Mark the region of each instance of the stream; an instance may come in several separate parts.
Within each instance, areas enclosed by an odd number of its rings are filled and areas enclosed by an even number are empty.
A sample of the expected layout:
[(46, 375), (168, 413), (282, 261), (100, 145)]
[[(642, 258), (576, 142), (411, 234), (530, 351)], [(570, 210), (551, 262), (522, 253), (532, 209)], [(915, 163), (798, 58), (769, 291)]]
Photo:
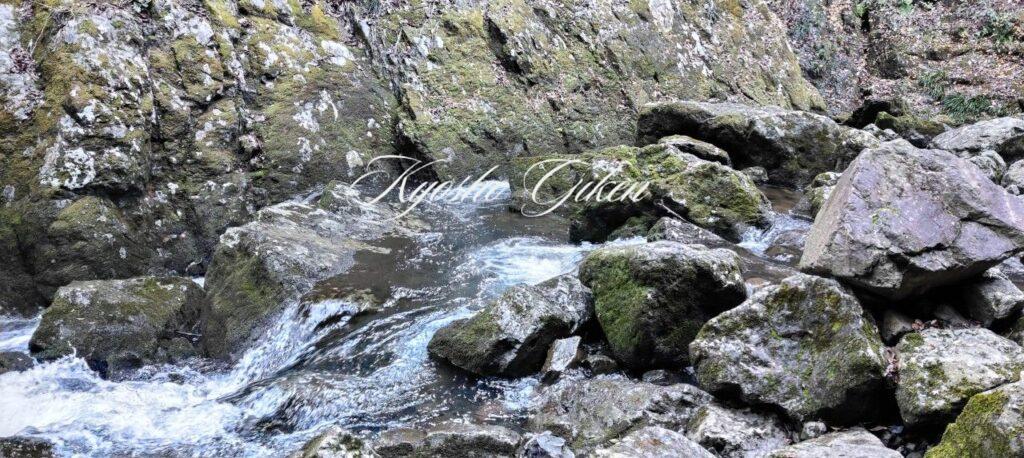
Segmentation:
[[(93, 456), (281, 456), (301, 447), (305, 441), (332, 424), (366, 435), (399, 426), (421, 426), (448, 419), (468, 416), (515, 423), (527, 409), (540, 382), (536, 377), (507, 380), (491, 378), (471, 379), (428, 358), (427, 344), (435, 331), (449, 322), (468, 316), (513, 284), (535, 284), (573, 269), (594, 244), (568, 244), (564, 222), (554, 217), (526, 218), (509, 212), (507, 186), (504, 200), (487, 204), (434, 204), (417, 214), (430, 227), (412, 237), (383, 240), (391, 252), (358, 259), (358, 267), (341, 278), (328, 280), (367, 289), (384, 302), (377, 313), (349, 318), (353, 304), (335, 299), (289, 306), (262, 339), (231, 368), (200, 360), (181, 365), (148, 366), (122, 382), (105, 381), (74, 356), (36, 365), (32, 370), (0, 374), (0, 437), (15, 435), (45, 438), (53, 442), (59, 454)], [(774, 252), (776, 239), (803, 237), (811, 222), (785, 213), (776, 214), (771, 229), (748, 232), (739, 245), (759, 256), (787, 263), (796, 262), (786, 249)], [(28, 341), (40, 319), (0, 318), (0, 351), (28, 351)], [(770, 192), (775, 207), (788, 209), (798, 196)], [(615, 244), (642, 243), (642, 238), (611, 241)]]

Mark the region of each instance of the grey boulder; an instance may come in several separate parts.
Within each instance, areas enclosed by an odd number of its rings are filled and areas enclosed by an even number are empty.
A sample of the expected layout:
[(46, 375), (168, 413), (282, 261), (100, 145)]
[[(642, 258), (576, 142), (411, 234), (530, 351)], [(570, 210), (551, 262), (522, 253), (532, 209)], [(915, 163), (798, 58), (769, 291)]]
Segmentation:
[(811, 227), (799, 265), (802, 271), (831, 276), (891, 299), (899, 299), (918, 294), (935, 287), (959, 282), (975, 276), (1024, 249), (1024, 203), (988, 179), (981, 171), (964, 160), (946, 151), (917, 149), (905, 141), (895, 141), (864, 151), (843, 174), (831, 196)]
[(371, 458), (377, 456), (363, 440), (348, 432), (338, 427), (331, 427), (308, 441), (302, 449), (290, 455), (289, 458)]
[(995, 322), (1006, 319), (1016, 317), (1024, 306), (1024, 293), (998, 268), (992, 268), (987, 271), (979, 278), (959, 288), (961, 292), (964, 306), (971, 318), (980, 322), (982, 326), (989, 327)]
[(715, 456), (699, 445), (682, 434), (662, 427), (650, 426), (631, 432), (612, 445), (595, 451), (594, 456), (599, 457), (632, 458), (711, 458)]
[(767, 457), (772, 458), (813, 458), (826, 457), (849, 458), (902, 458), (901, 454), (895, 450), (886, 448), (878, 438), (861, 427), (832, 433), (802, 442), (771, 452)]
[(382, 458), (401, 457), (455, 456), (470, 458), (514, 457), (522, 439), (519, 434), (505, 427), (490, 425), (460, 423), (452, 421), (444, 423), (425, 430), (401, 428), (382, 432), (372, 449)]
[(932, 148), (941, 149), (961, 154), (976, 154), (988, 150), (996, 152), (1007, 161), (1024, 156), (1024, 119), (1009, 117), (1004, 117), (971, 124), (947, 131), (935, 137), (930, 144)]
[(1018, 380), (1020, 373), (1024, 368), (1024, 348), (986, 329), (936, 329), (932, 328), (903, 336), (896, 348), (898, 359), (897, 370), (899, 375), (896, 396), (902, 418), (908, 426), (930, 426), (947, 422), (953, 419), (971, 396), (1000, 385)]
[(724, 249), (709, 249), (702, 246), (660, 241), (640, 245), (603, 247), (590, 253), (580, 266), (580, 280), (593, 289), (597, 319), (617, 359), (625, 365), (636, 370), (675, 366), (689, 362), (687, 347), (706, 320), (737, 305), (747, 297), (736, 254)]
[(863, 310), (855, 297), (834, 280), (800, 274), (784, 279), (780, 284), (763, 287), (741, 305), (708, 321), (689, 347), (700, 385), (711, 392), (728, 397), (738, 397), (746, 403), (776, 406), (794, 420), (801, 421), (820, 418), (842, 423), (857, 421), (871, 414), (884, 385), (883, 374), (886, 362), (876, 326)]
[(768, 452), (787, 445), (791, 442), (783, 423), (773, 415), (762, 414), (746, 410), (735, 410), (713, 403), (699, 408), (686, 427), (686, 436), (699, 444), (719, 457), (728, 458), (743, 458), (763, 455)]

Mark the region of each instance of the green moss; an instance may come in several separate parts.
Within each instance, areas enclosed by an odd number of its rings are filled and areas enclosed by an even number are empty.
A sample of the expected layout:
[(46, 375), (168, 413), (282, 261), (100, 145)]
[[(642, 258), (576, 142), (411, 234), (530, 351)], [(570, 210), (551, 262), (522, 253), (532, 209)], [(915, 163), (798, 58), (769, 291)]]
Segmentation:
[(221, 26), (236, 29), (240, 28), (240, 24), (237, 19), (237, 13), (233, 11), (229, 5), (227, 0), (204, 0), (204, 4), (206, 7), (215, 23)]
[(926, 458), (1003, 457), (1014, 456), (1011, 441), (1014, 436), (1024, 433), (1024, 425), (1019, 425), (1012, 431), (1007, 431), (996, 425), (996, 421), (1006, 406), (1009, 397), (1004, 393), (998, 390), (975, 395), (970, 400), (956, 421), (948, 426), (939, 445), (926, 452)]
[(596, 253), (587, 259), (587, 270), (593, 273), (588, 282), (594, 294), (597, 317), (612, 348), (619, 355), (634, 355), (643, 340), (647, 338), (638, 326), (638, 320), (651, 289), (640, 284), (632, 277), (629, 258), (618, 254), (608, 254)]

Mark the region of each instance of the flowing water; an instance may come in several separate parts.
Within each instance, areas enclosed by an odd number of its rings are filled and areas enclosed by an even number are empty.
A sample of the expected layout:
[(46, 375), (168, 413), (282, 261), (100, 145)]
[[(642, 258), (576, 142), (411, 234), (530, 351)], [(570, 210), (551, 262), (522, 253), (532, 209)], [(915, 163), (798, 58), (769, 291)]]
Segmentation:
[[(432, 205), (420, 213), (429, 228), (410, 238), (395, 238), (382, 241), (390, 250), (389, 254), (366, 254), (353, 271), (324, 283), (324, 287), (349, 285), (368, 290), (382, 302), (376, 314), (356, 314), (352, 303), (336, 299), (290, 304), (257, 346), (249, 350), (232, 369), (196, 360), (193, 364), (145, 367), (128, 380), (113, 382), (99, 378), (82, 360), (71, 357), (38, 365), (29, 371), (0, 375), (0, 437), (12, 435), (40, 437), (53, 441), (61, 454), (92, 456), (280, 456), (294, 450), (324, 427), (335, 424), (368, 434), (391, 427), (423, 425), (452, 417), (505, 418), (513, 422), (526, 408), (539, 380), (529, 377), (516, 380), (470, 379), (429, 359), (426, 346), (435, 331), (451, 321), (467, 317), (512, 284), (535, 284), (573, 269), (592, 246), (566, 243), (565, 222), (552, 218), (526, 218), (507, 212), (507, 200), (488, 204)], [(787, 215), (778, 215), (772, 229), (749, 233), (742, 245), (753, 253), (764, 254), (781, 234), (803, 229), (809, 224)], [(25, 351), (39, 319), (0, 318), (0, 351)], [(641, 238), (610, 243), (639, 243)]]

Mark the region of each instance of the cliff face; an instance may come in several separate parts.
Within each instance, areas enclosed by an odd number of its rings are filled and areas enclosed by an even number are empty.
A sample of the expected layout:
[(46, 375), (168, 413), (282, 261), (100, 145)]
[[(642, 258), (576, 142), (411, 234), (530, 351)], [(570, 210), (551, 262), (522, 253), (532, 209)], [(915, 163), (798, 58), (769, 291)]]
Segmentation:
[(0, 2), (0, 29), (3, 109), (0, 113), (1, 258), (0, 309), (23, 309), (46, 303), (56, 288), (76, 279), (115, 278), (174, 271), (200, 273), (221, 231), (246, 221), (262, 206), (305, 192), (331, 180), (352, 178), (369, 157), (396, 152), (452, 161), (434, 169), (446, 177), (480, 169), (517, 155), (570, 152), (633, 141), (638, 106), (657, 98), (727, 99), (821, 111), (825, 105), (815, 89), (803, 79), (779, 19), (760, 1), (721, 0), (702, 4), (657, 1), (624, 3), (608, 1), (356, 2), (241, 0), (98, 2)]
[(902, 101), (908, 114), (928, 118), (941, 116), (952, 124), (1020, 112), (1024, 98), (1024, 11), (1017, 0), (947, 1), (913, 0), (770, 0), (771, 9), (783, 19), (805, 74), (828, 101), (830, 114), (836, 115), (852, 113), (866, 99)]

